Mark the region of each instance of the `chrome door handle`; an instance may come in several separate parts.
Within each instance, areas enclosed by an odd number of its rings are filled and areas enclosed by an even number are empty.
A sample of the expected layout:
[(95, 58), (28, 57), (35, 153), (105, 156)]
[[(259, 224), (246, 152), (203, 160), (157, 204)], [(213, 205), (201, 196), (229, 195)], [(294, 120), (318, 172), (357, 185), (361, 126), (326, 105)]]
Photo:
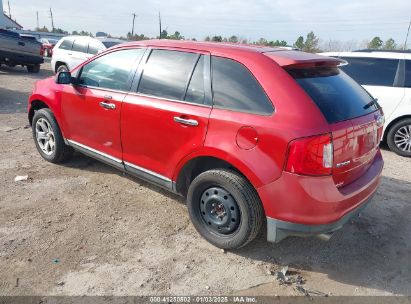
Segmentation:
[(178, 123), (190, 126), (198, 126), (198, 124), (199, 124), (197, 120), (191, 119), (186, 119), (176, 116), (175, 118), (174, 116), (174, 121)]
[(109, 109), (115, 109), (116, 107), (116, 105), (112, 103), (100, 102), (99, 105), (104, 108)]

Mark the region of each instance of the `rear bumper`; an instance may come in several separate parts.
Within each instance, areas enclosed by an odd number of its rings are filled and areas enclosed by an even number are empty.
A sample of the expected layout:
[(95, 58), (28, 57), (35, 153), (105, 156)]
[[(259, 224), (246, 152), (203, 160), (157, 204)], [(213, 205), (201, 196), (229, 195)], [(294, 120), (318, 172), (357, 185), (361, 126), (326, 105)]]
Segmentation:
[(370, 167), (362, 176), (352, 183), (340, 188), (336, 187), (332, 176), (316, 177), (303, 176), (284, 172), (281, 177), (274, 182), (258, 188), (258, 192), (263, 204), (267, 220), (267, 235), (269, 241), (277, 242), (291, 235), (314, 235), (330, 233), (341, 228), (349, 219), (358, 214), (371, 198), (379, 186), (383, 164), (381, 152), (378, 151)]
[(334, 222), (326, 224), (316, 225), (308, 225), (300, 224), (278, 220), (271, 218), (267, 217), (267, 241), (277, 243), (286, 238), (290, 236), (298, 236), (302, 237), (313, 236), (320, 236), (325, 235), (327, 239), (334, 232), (340, 229), (351, 219), (357, 216), (368, 204), (371, 200), (372, 197), (358, 207), (342, 217), (342, 218)]

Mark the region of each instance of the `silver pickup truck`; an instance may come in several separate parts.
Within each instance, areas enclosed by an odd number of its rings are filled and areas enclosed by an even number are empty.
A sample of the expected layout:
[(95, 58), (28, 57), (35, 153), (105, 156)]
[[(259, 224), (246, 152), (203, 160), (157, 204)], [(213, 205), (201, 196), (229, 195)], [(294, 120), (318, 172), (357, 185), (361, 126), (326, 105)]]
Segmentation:
[(32, 36), (25, 36), (9, 30), (0, 29), (0, 65), (4, 64), (8, 66), (13, 67), (17, 65), (26, 66), (29, 73), (38, 73), (40, 70), (40, 64), (44, 62), (43, 58), (40, 53), (42, 44), (36, 40), (36, 38)]

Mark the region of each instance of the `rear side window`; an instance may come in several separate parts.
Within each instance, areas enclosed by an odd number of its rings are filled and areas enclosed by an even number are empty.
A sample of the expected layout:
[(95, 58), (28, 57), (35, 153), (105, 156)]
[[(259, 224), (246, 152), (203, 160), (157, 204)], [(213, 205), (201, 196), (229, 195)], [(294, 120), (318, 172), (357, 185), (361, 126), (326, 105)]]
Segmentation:
[(85, 53), (87, 53), (88, 47), (88, 42), (84, 40), (74, 40), (73, 46), (72, 49), (74, 51)]
[(178, 51), (160, 50), (153, 50), (150, 55), (146, 64), (141, 78), (138, 90), (139, 93), (165, 98), (180, 100), (184, 100), (187, 84), (198, 58), (198, 54)]
[(70, 50), (71, 50), (73, 45), (73, 41), (68, 39), (64, 40), (63, 40), (59, 47), (59, 49)]
[(355, 80), (362, 85), (387, 86), (396, 86), (396, 78), (399, 61), (398, 59), (365, 58), (350, 58), (346, 57), (342, 59), (345, 59), (349, 64), (342, 67), (342, 70)]
[(334, 123), (346, 120), (365, 115), (374, 111), (380, 107), (377, 103), (365, 90), (346, 74), (338, 68), (334, 67), (317, 67), (319, 68), (293, 69), (288, 70), (289, 73), (313, 100), (329, 123)]
[(411, 88), (411, 60), (405, 60), (405, 87), (410, 88)]
[(101, 50), (103, 50), (103, 48), (101, 44), (99, 42), (95, 41), (91, 40), (93, 41), (90, 41), (88, 49), (88, 53), (91, 54), (96, 54)]
[(273, 107), (271, 102), (256, 79), (246, 67), (240, 63), (230, 59), (212, 56), (212, 84), (213, 90), (214, 106), (221, 108), (245, 112), (261, 114), (271, 114), (273, 111)]
[(186, 94), (185, 99), (185, 101), (199, 104), (203, 104), (205, 99), (204, 80), (204, 56), (201, 56), (198, 61), (189, 83)]

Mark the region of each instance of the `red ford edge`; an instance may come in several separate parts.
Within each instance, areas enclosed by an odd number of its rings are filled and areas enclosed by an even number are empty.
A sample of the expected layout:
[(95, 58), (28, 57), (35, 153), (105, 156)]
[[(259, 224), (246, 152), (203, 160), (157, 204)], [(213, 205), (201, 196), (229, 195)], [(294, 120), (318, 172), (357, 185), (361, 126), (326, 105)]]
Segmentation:
[(194, 226), (203, 237), (220, 248), (239, 248), (253, 240), (266, 221), (268, 241), (277, 242), (289, 236), (304, 236), (315, 235), (327, 238), (361, 210), (370, 200), (379, 185), (383, 162), (379, 147), (384, 117), (378, 104), (364, 89), (338, 68), (340, 60), (291, 50), (229, 44), (158, 40), (128, 43), (111, 48), (85, 62), (70, 72), (62, 72), (55, 77), (37, 82), (28, 104), (28, 115), (37, 149), (45, 160), (55, 163), (65, 161), (77, 150), (123, 171), (186, 197), (190, 217)]

